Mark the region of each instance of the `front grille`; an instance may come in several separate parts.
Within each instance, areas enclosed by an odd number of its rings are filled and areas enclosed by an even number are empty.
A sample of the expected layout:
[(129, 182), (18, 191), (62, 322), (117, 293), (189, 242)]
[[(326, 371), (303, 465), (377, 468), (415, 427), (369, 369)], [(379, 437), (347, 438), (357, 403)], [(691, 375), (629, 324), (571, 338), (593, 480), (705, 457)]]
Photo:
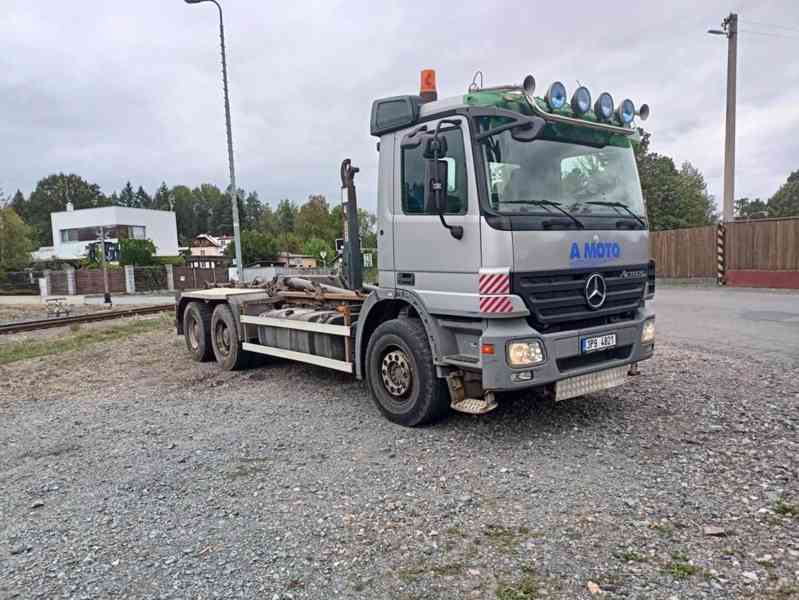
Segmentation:
[[(648, 264), (631, 266), (521, 273), (514, 273), (512, 277), (512, 293), (522, 297), (531, 314), (528, 320), (531, 326), (542, 332), (564, 331), (610, 324), (633, 319), (637, 308), (642, 305), (647, 285)], [(607, 288), (607, 297), (602, 307), (596, 310), (590, 309), (585, 296), (586, 281), (594, 272), (604, 276)]]
[(612, 349), (559, 359), (556, 362), (559, 371), (563, 372), (580, 368), (609, 361), (626, 359), (630, 356), (633, 346), (629, 345)]

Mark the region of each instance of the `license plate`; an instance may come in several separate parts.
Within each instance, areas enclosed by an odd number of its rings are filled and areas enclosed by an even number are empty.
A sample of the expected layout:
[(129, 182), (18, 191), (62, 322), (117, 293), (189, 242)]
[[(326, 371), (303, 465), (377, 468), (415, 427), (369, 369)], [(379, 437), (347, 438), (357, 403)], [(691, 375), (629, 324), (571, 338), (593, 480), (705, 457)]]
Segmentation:
[(581, 338), (581, 353), (587, 353), (594, 352), (610, 348), (615, 347), (617, 342), (617, 338), (615, 333), (611, 334), (607, 334), (599, 336), (594, 336)]

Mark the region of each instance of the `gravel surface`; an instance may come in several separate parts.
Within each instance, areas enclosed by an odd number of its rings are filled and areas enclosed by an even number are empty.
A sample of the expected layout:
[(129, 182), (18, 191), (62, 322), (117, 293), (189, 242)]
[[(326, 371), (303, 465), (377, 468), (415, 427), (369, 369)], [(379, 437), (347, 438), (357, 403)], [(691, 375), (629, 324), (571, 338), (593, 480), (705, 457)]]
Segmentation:
[(165, 329), (75, 353), (14, 363), (0, 369), (0, 598), (384, 598), (388, 599), (469, 598), (529, 599), (534, 598), (799, 598), (799, 410), (799, 372), (741, 359), (681, 350), (661, 337), (655, 359), (642, 364), (642, 374), (620, 389), (557, 405), (532, 395), (505, 397), (498, 411), (483, 417), (456, 415), (436, 426), (410, 431), (381, 419), (363, 384), (326, 370), (279, 362), (241, 373), (222, 373), (214, 365), (189, 362), (181, 340)]

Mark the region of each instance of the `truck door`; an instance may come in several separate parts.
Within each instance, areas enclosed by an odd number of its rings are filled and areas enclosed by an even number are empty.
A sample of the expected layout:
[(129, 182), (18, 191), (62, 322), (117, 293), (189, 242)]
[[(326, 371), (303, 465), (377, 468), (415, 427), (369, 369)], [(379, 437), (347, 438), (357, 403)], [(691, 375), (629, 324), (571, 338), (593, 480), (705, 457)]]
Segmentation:
[[(477, 278), (481, 260), (480, 221), (475, 174), (467, 122), (463, 117), (454, 117), (448, 120), (460, 121), (460, 127), (446, 126), (441, 133), (447, 140), (448, 180), (447, 184), (448, 208), (444, 219), (450, 225), (461, 225), (464, 233), (462, 239), (455, 239), (442, 224), (434, 208), (425, 206), (425, 160), (422, 147), (402, 149), (401, 142), (407, 131), (398, 132), (395, 138), (394, 183), (394, 236), (396, 287), (411, 290), (420, 296), (430, 312), (459, 313), (478, 313)], [(426, 123), (429, 131), (435, 130), (437, 122)]]

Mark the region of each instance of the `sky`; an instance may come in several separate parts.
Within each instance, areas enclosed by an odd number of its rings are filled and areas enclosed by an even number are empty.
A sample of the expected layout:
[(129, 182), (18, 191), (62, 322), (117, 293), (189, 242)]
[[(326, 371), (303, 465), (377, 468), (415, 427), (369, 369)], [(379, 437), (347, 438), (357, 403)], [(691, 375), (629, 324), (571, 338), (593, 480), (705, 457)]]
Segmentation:
[[(339, 165), (347, 156), (362, 169), (356, 180), (361, 206), (375, 210), (378, 153), (369, 131), (370, 106), (374, 98), (418, 92), (420, 69), (436, 68), (440, 97), (464, 94), (476, 69), (485, 73), (485, 85), (516, 83), (532, 72), (541, 90), (560, 79), (570, 92), (581, 82), (596, 96), (602, 91), (650, 105), (651, 150), (695, 165), (704, 174), (711, 193), (720, 200), (722, 192), (727, 43), (725, 37), (708, 35), (731, 10), (739, 13), (738, 112), (736, 197), (770, 197), (799, 164), (799, 4), (794, 0), (716, 2), (712, 0), (610, 3), (599, 15), (598, 2), (474, 1), (269, 2), (262, 0), (220, 0), (224, 9), (238, 187), (255, 191), (274, 206), (283, 197), (302, 203), (310, 194), (323, 193), (335, 204), (340, 196)], [(217, 14), (213, 4), (186, 5), (182, 0), (36, 0), (2, 0), (0, 24), (0, 187), (9, 197), (18, 189), (29, 195), (39, 179), (56, 172), (75, 172), (110, 194), (129, 181), (152, 192), (163, 182), (193, 186), (205, 181), (225, 188), (228, 180)]]

